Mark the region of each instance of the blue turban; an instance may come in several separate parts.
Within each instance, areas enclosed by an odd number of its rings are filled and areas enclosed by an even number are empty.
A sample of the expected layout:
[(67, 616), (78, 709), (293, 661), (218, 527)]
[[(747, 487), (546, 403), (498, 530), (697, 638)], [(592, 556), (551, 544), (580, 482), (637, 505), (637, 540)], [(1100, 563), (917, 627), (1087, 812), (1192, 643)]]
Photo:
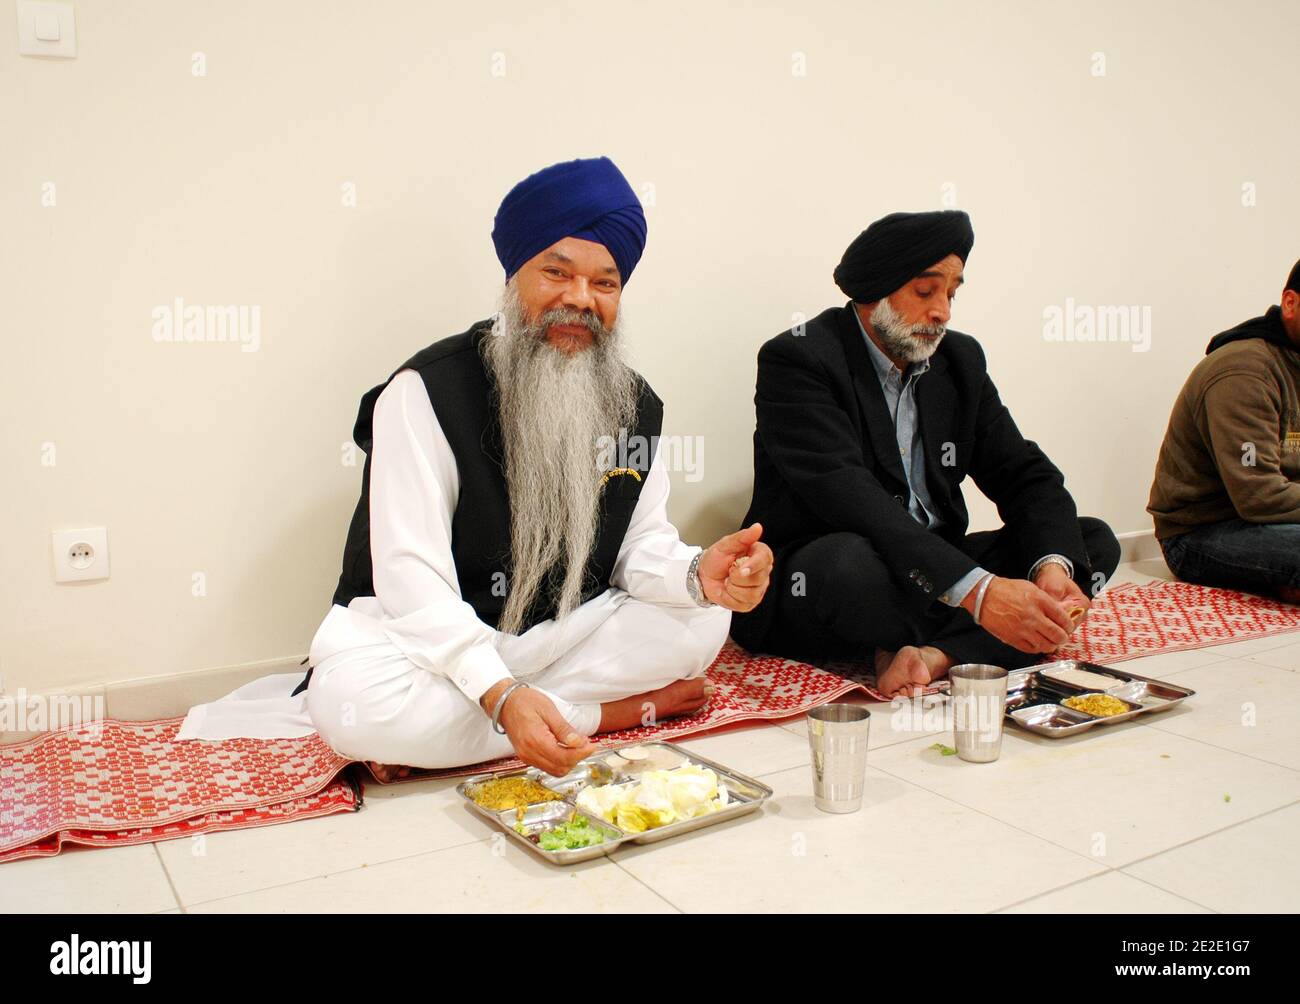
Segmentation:
[(496, 252), (509, 280), (525, 262), (567, 236), (603, 244), (613, 257), (622, 281), (626, 283), (640, 258), (646, 242), (647, 226), (642, 206), (625, 177), (608, 157), (562, 162), (538, 171), (517, 184), (505, 197), (496, 213), (492, 237)]

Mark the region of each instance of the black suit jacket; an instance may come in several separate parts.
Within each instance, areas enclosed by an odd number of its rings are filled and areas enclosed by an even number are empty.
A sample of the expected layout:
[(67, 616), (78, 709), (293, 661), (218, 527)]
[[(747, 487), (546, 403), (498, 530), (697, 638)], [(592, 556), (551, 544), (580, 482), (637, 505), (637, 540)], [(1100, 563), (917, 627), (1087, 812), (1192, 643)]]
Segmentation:
[(976, 339), (950, 329), (915, 386), (928, 489), (942, 525), (930, 531), (907, 511), (908, 488), (887, 404), (851, 304), (822, 312), (802, 329), (784, 332), (763, 345), (758, 356), (753, 498), (744, 526), (758, 520), (777, 558), (772, 584), (758, 609), (737, 617), (737, 639), (756, 648), (762, 641), (780, 589), (789, 588), (783, 557), (813, 539), (834, 532), (849, 531), (865, 538), (893, 572), (909, 605), (927, 609), (941, 593), (979, 564), (961, 548), (970, 519), (960, 486), (968, 475), (997, 507), (1027, 574), (1032, 563), (1048, 553), (1062, 553), (1074, 563), (1076, 580), (1086, 592), (1091, 574), (1074, 504), (1062, 475), (1036, 444), (1023, 438), (987, 373), (985, 356)]

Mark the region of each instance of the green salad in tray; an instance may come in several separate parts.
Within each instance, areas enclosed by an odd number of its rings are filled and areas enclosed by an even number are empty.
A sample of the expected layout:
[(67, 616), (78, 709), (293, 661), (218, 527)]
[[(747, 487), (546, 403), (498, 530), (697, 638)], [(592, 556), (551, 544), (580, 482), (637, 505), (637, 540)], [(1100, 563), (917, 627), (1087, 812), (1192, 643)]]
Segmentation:
[(522, 823), (516, 825), (517, 832), (527, 837), (545, 851), (558, 851), (579, 849), (604, 843), (606, 838), (604, 833), (590, 825), (586, 817), (577, 816), (531, 835), (527, 833)]

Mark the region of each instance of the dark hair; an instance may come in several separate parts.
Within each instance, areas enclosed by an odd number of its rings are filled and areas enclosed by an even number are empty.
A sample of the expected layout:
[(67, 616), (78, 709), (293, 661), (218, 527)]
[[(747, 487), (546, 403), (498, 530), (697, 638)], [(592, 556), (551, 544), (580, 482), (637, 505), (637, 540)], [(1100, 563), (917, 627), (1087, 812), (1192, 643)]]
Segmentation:
[(1297, 260), (1290, 273), (1283, 291), (1289, 290), (1300, 293), (1300, 260)]

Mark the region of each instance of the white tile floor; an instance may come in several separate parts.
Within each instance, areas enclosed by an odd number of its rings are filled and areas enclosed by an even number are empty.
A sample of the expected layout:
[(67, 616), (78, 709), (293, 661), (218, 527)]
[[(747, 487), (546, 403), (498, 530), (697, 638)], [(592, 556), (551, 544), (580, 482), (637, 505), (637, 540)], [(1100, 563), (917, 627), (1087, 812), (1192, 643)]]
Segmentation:
[[(566, 869), (551, 868), (502, 838), (458, 802), (452, 780), (369, 788), (361, 813), (122, 849), (82, 850), (0, 866), (0, 910), (209, 912), (224, 911), (881, 911), (1187, 912), (1300, 909), (1300, 746), (1300, 642), (1294, 634), (1126, 663), (1143, 675), (1174, 677), (1199, 693), (1179, 710), (1068, 740), (1050, 741), (1009, 729), (998, 763), (974, 766), (929, 749), (939, 734), (898, 729), (887, 705), (874, 716), (866, 802), (856, 815), (828, 816), (813, 808), (804, 723), (799, 720), (687, 741), (686, 746), (767, 782), (777, 793), (763, 813), (664, 843), (621, 849), (606, 859)], [(1147, 581), (1150, 563), (1122, 568), (1116, 581)]]

